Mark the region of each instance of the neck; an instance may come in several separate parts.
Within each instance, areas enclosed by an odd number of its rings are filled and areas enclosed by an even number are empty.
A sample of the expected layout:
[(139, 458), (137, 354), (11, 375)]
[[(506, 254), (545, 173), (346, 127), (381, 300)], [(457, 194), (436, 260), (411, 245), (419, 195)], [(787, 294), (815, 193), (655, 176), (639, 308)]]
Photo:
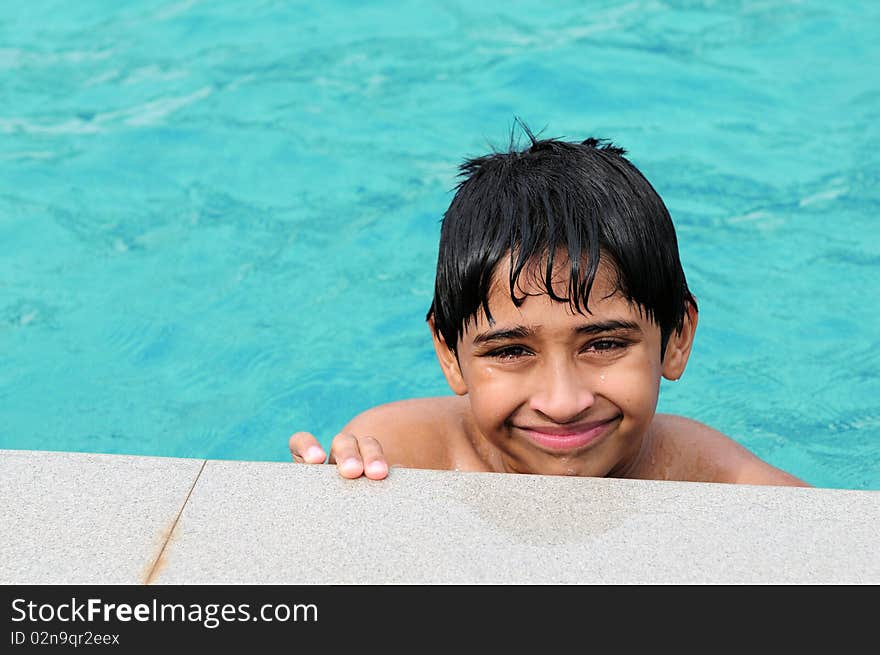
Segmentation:
[(633, 446), (629, 453), (614, 467), (609, 472), (605, 477), (641, 479), (645, 477), (645, 466), (650, 456), (654, 443), (654, 433), (650, 426), (639, 440)]

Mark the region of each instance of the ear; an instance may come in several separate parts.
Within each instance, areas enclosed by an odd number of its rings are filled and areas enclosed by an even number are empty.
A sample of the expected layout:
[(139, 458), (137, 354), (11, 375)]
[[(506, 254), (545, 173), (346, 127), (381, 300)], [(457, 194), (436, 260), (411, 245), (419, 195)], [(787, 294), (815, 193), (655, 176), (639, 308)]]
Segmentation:
[(680, 332), (673, 331), (668, 341), (662, 365), (662, 376), (671, 380), (678, 380), (684, 372), (691, 351), (698, 320), (698, 313), (695, 305), (689, 302)]
[(467, 393), (467, 387), (464, 381), (456, 354), (447, 345), (444, 339), (435, 329), (434, 317), (433, 315), (428, 318), (428, 323), (432, 336), (435, 350), (440, 366), (449, 386), (454, 393), (458, 395), (463, 395)]

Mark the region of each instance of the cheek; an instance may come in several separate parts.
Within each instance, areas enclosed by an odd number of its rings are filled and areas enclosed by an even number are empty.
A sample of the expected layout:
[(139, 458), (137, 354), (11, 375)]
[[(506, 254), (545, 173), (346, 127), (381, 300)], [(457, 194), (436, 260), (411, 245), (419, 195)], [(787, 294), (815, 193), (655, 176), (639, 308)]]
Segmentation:
[(608, 369), (600, 374), (596, 386), (596, 393), (607, 398), (620, 408), (632, 414), (653, 414), (656, 407), (659, 391), (659, 374), (654, 374), (652, 367), (643, 362), (635, 362), (630, 366), (622, 366), (616, 369)]
[(471, 406), (475, 419), (484, 427), (503, 422), (523, 402), (522, 396), (522, 385), (517, 383), (516, 377), (494, 366), (471, 367), (467, 372), (467, 379)]

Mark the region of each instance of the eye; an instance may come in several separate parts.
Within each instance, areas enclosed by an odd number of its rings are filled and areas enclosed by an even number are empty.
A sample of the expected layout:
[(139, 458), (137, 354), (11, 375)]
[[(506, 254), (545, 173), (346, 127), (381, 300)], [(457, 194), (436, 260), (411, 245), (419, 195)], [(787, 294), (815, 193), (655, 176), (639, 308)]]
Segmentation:
[(585, 350), (590, 351), (595, 351), (604, 353), (617, 351), (627, 347), (629, 345), (628, 342), (616, 339), (599, 339), (588, 344)]
[(492, 357), (504, 361), (511, 361), (531, 354), (529, 350), (521, 346), (511, 345), (513, 346), (506, 346), (489, 352), (484, 356)]

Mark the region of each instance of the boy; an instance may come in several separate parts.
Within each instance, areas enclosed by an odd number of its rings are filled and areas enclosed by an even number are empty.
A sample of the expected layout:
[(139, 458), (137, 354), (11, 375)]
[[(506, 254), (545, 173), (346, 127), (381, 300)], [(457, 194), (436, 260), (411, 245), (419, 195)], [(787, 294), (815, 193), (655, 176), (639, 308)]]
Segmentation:
[[(329, 460), (345, 478), (385, 478), (390, 465), (418, 468), (808, 486), (805, 482), (764, 462), (725, 435), (695, 421), (671, 415), (655, 415), (661, 376), (676, 381), (685, 370), (697, 324), (697, 303), (688, 288), (680, 262), (675, 231), (667, 209), (653, 187), (624, 156), (625, 150), (593, 138), (579, 143), (537, 138), (523, 125), (532, 145), (525, 150), (494, 153), (466, 161), (460, 168), (461, 181), (442, 223), (434, 298), (427, 317), (440, 366), (455, 396), (407, 400), (372, 408), (353, 419), (332, 442)], [(326, 455), (314, 435), (298, 431), (288, 442), (295, 462), (324, 463)]]

